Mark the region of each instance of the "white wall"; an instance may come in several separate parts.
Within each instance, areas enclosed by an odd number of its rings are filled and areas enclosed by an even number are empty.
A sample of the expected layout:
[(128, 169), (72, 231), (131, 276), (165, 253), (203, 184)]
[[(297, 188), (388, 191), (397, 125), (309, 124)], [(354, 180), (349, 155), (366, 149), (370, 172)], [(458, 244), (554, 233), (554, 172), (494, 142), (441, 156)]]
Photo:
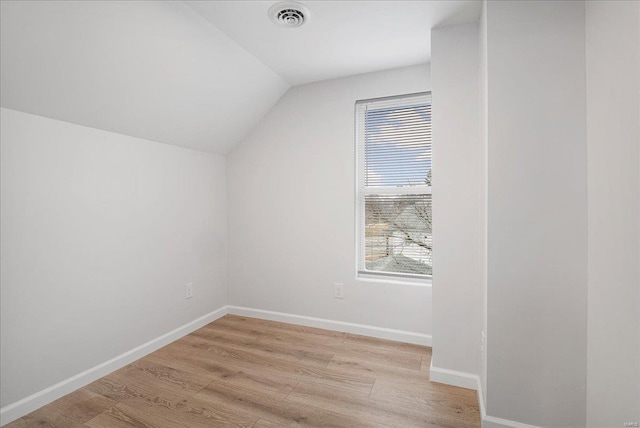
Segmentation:
[(640, 85), (640, 3), (621, 1), (591, 1), (586, 4), (587, 103), (589, 216), (588, 343), (587, 422), (590, 427), (623, 426), (624, 422), (640, 421), (640, 257), (639, 143)]
[[(1, 407), (6, 406), (101, 363), (185, 324), (226, 304), (226, 220), (225, 159), (219, 156), (175, 147), (31, 115), (2, 108), (1, 113), (1, 317)], [(194, 282), (194, 298), (185, 302), (185, 285)]]
[[(395, 70), (362, 75), (295, 87), (288, 91), (244, 142), (228, 155), (229, 235), (229, 301), (234, 305), (388, 328), (431, 335), (431, 287), (355, 280), (354, 105), (356, 100), (430, 90), (429, 66), (416, 66)], [(344, 300), (333, 298), (333, 282), (344, 283)]]
[(484, 259), (483, 232), (483, 194), (484, 178), (483, 157), (479, 127), (479, 28), (477, 23), (436, 28), (432, 30), (433, 141), (433, 196), (434, 200), (433, 217), (434, 230), (433, 283), (433, 340), (432, 379), (436, 379), (436, 369), (453, 370), (470, 374), (478, 374), (478, 356), (482, 323), (482, 276)]
[(585, 426), (586, 422), (587, 206), (587, 174), (585, 52), (585, 2), (534, 1), (492, 1), (487, 4), (488, 88), (488, 267), (488, 296), (487, 413), (496, 417), (541, 426)]

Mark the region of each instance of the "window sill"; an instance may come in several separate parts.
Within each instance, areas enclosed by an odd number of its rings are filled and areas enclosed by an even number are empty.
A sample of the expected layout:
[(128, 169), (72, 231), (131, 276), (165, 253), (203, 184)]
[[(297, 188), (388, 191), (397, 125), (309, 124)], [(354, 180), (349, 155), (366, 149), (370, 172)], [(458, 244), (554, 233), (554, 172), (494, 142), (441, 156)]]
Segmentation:
[(356, 276), (356, 281), (376, 283), (380, 283), (393, 284), (413, 286), (420, 287), (432, 287), (432, 278), (428, 278), (424, 279), (420, 278), (405, 278), (392, 276), (376, 275), (370, 275), (362, 273), (358, 273)]

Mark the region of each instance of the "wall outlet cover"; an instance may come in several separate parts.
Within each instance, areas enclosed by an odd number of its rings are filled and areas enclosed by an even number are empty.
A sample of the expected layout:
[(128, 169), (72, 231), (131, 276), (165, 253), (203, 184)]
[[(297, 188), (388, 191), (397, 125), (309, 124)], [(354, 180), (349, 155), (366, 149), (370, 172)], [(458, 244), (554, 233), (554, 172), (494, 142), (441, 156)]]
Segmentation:
[(344, 297), (343, 283), (334, 283), (334, 297), (338, 299), (343, 299)]

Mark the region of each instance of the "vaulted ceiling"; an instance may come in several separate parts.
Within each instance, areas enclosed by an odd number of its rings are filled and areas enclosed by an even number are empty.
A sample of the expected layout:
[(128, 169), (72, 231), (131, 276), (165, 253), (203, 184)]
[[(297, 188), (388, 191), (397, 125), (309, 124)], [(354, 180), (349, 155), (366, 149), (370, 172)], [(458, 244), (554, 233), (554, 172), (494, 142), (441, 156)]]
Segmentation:
[(306, 25), (295, 29), (276, 27), (266, 15), (274, 1), (3, 1), (0, 5), (0, 102), (3, 107), (114, 132), (184, 147), (224, 154), (233, 148), (257, 123), (290, 86), (349, 75), (427, 62), (430, 58), (430, 29), (438, 24), (474, 21), (479, 17), (480, 1), (304, 1), (312, 15)]
[(477, 1), (399, 1), (306, 1), (311, 17), (301, 28), (289, 29), (276, 26), (268, 18), (268, 10), (276, 1), (186, 1), (190, 6), (253, 55), (280, 75), (292, 86), (351, 75), (425, 63), (430, 60), (430, 29), (437, 25), (476, 21), (479, 16), (481, 3)]

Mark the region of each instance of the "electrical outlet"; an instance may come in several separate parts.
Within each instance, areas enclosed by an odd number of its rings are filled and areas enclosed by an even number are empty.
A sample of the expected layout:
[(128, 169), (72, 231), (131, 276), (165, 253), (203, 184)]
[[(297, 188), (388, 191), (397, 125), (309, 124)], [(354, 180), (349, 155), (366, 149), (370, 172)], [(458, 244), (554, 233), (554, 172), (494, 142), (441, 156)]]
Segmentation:
[(481, 350), (482, 352), (485, 350), (486, 344), (486, 333), (483, 331), (481, 331)]
[(185, 299), (189, 299), (193, 297), (193, 283), (187, 283), (185, 287)]
[(343, 288), (343, 284), (341, 283), (334, 283), (334, 297), (338, 299), (343, 299), (344, 297)]

